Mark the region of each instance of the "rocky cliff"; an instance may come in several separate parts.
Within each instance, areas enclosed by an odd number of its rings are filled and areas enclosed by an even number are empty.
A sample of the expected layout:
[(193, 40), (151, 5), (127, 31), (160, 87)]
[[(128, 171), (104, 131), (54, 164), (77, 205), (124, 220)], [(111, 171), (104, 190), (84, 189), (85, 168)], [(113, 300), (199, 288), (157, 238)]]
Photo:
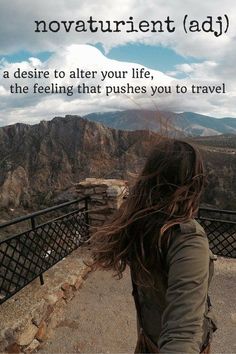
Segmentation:
[(51, 201), (65, 200), (73, 194), (73, 183), (77, 182), (86, 177), (122, 177), (126, 178), (129, 171), (134, 172), (138, 170), (143, 161), (147, 147), (156, 142), (157, 134), (146, 132), (126, 132), (107, 128), (100, 124), (88, 121), (79, 117), (68, 116), (64, 118), (57, 117), (48, 122), (44, 121), (36, 125), (17, 124), (0, 128), (0, 166), (1, 170), (0, 181), (0, 207), (15, 208), (21, 205), (25, 207), (46, 205)]
[[(17, 124), (0, 128), (0, 208), (7, 210), (21, 207), (37, 210), (51, 204), (67, 200), (76, 196), (74, 189), (74, 184), (87, 177), (120, 178), (130, 179), (131, 173), (137, 173), (143, 164), (150, 148), (160, 139), (158, 133), (147, 131), (124, 131), (112, 129), (100, 124), (83, 119), (77, 116), (67, 116), (63, 118), (57, 117), (50, 121), (43, 121), (36, 125)], [(201, 138), (196, 141), (204, 152), (206, 163), (209, 173), (209, 185), (204, 198), (206, 203), (224, 208), (236, 209), (236, 136), (226, 138), (226, 142), (232, 140), (233, 147), (222, 147), (219, 143), (223, 138), (215, 137), (208, 141)]]

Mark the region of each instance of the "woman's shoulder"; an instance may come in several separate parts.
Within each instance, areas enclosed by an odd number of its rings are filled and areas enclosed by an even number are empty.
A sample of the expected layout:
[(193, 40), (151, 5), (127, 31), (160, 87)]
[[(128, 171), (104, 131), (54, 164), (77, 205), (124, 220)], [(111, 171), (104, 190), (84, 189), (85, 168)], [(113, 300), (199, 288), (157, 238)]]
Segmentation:
[(181, 233), (182, 234), (200, 234), (198, 235), (206, 236), (206, 234), (203, 228), (200, 224), (196, 219), (190, 219), (185, 222), (179, 224), (179, 230)]
[(190, 219), (185, 222), (178, 224), (176, 229), (174, 233), (172, 233), (171, 238), (168, 249), (168, 256), (170, 257), (177, 252), (187, 252), (187, 253), (191, 250), (198, 248), (200, 250), (206, 250), (202, 252), (205, 253), (209, 252), (209, 242), (206, 234), (202, 226), (194, 219)]
[(172, 235), (169, 245), (166, 257), (167, 261), (167, 264), (173, 263), (177, 260), (182, 259), (197, 259), (200, 265), (201, 262), (205, 263), (209, 258), (209, 242), (206, 234), (204, 230), (200, 224), (196, 220), (192, 219), (178, 225), (178, 231)]

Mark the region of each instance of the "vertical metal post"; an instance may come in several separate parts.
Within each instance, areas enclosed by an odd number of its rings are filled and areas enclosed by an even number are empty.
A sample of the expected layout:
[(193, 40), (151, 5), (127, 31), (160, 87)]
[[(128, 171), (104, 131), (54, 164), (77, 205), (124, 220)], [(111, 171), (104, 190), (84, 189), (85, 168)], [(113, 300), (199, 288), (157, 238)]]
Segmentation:
[[(32, 230), (34, 230), (36, 226), (35, 219), (33, 215), (30, 220), (31, 220), (31, 226)], [(43, 274), (40, 274), (39, 276), (40, 280), (40, 284), (43, 285), (44, 285), (44, 283)]]
[(87, 236), (89, 236), (89, 219), (88, 210), (90, 198), (88, 195), (85, 199), (85, 219), (87, 227)]
[(44, 285), (44, 281), (43, 274), (41, 274), (39, 275), (40, 279), (40, 284), (43, 285)]
[(198, 220), (200, 218), (201, 210), (202, 209), (198, 208), (197, 216)]
[(30, 218), (31, 222), (31, 226), (32, 230), (34, 230), (36, 226), (34, 217), (32, 217)]

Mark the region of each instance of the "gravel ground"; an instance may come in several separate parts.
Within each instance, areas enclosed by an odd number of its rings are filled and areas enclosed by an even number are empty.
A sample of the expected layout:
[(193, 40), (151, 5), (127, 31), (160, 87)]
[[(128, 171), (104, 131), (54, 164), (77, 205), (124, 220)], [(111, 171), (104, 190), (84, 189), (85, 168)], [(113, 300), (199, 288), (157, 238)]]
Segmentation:
[[(61, 321), (54, 331), (52, 336), (47, 340), (39, 351), (40, 354), (49, 353), (133, 353), (136, 340), (136, 322), (135, 309), (131, 293), (131, 285), (129, 271), (125, 271), (123, 279), (119, 281), (112, 277), (111, 272), (99, 271), (90, 274), (75, 298), (66, 307), (65, 319)], [(236, 305), (235, 301), (236, 287), (236, 260), (229, 260), (218, 257), (215, 268), (215, 274), (211, 288), (211, 298), (217, 313), (219, 328), (215, 334), (212, 346), (212, 353), (236, 353)]]

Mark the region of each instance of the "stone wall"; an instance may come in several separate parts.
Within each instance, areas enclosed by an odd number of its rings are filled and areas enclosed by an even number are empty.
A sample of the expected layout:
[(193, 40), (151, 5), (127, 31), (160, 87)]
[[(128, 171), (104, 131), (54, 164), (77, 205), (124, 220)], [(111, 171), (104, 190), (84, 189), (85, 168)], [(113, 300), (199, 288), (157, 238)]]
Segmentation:
[(128, 185), (127, 181), (115, 179), (103, 179), (87, 178), (75, 186), (79, 197), (90, 196), (89, 207), (89, 222), (91, 227), (91, 231), (95, 230), (110, 218), (113, 214), (120, 206), (127, 195), (128, 191)]
[(50, 335), (52, 330), (63, 317), (63, 313), (66, 303), (72, 299), (78, 289), (79, 289), (91, 268), (87, 264), (90, 259), (90, 254), (88, 249), (84, 245), (76, 250), (69, 256), (65, 258), (50, 269), (44, 273), (44, 285), (40, 285), (39, 277), (0, 306), (0, 353), (28, 353), (34, 350)]

